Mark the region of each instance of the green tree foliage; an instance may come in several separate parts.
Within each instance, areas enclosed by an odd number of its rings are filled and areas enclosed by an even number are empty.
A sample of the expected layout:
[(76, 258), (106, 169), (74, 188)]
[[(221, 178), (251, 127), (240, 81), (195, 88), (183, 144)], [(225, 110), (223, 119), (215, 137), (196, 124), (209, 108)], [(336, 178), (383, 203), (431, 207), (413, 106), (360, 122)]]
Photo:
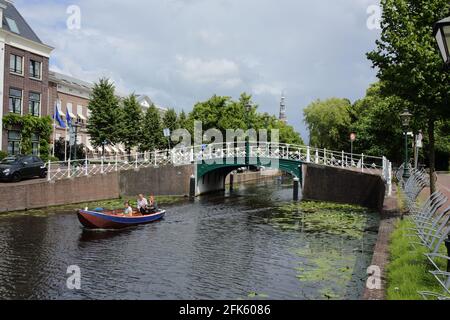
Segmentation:
[(21, 154), (32, 154), (32, 135), (35, 134), (39, 136), (39, 144), (40, 156), (44, 161), (48, 160), (50, 153), (50, 143), (52, 132), (52, 120), (50, 116), (42, 117), (36, 117), (29, 114), (23, 116), (13, 113), (9, 113), (3, 117), (3, 125), (6, 130), (11, 130), (14, 128), (20, 128), (21, 136)]
[[(428, 132), (428, 149), (431, 173), (435, 171), (435, 128), (436, 122), (448, 116), (448, 105), (450, 93), (450, 73), (444, 71), (443, 62), (439, 54), (435, 40), (432, 34), (432, 27), (434, 23), (450, 14), (450, 2), (446, 0), (380, 0), (383, 12), (381, 25), (382, 29), (381, 39), (376, 42), (377, 48), (368, 54), (368, 58), (372, 61), (374, 67), (378, 69), (378, 77), (383, 83), (382, 90), (385, 95), (397, 95), (409, 102), (415, 118), (420, 120)], [(431, 179), (431, 191), (434, 192), (435, 188), (434, 179)]]
[[(75, 152), (74, 148), (76, 147), (74, 146), (70, 147), (69, 143), (66, 143), (65, 139), (61, 137), (60, 139), (55, 142), (55, 156), (58, 160), (63, 161), (72, 157), (70, 155), (71, 151), (73, 156)], [(86, 155), (85, 150), (85, 146), (82, 144), (77, 144), (76, 154), (76, 158), (79, 159), (84, 159)]]
[(352, 119), (352, 129), (357, 135), (357, 139), (354, 144), (354, 152), (377, 156), (385, 156), (391, 161), (398, 163), (402, 163), (402, 152), (398, 152), (402, 149), (404, 144), (401, 123), (399, 117), (391, 115), (401, 113), (405, 106), (404, 101), (397, 97), (386, 97), (381, 94), (381, 83), (376, 83), (368, 89), (366, 95), (363, 99), (356, 101), (350, 111), (350, 115)]
[[(175, 110), (173, 109), (169, 109), (164, 115), (162, 122), (163, 129), (167, 128), (171, 130), (170, 131), (172, 134), (178, 127), (177, 118), (177, 114)], [(164, 145), (164, 148), (169, 148), (169, 141), (166, 137), (163, 141)]]
[(170, 129), (171, 133), (172, 132), (177, 129), (177, 115), (175, 110), (174, 109), (170, 109), (164, 114), (163, 121), (163, 127), (166, 128)]
[[(229, 97), (215, 96), (204, 102), (200, 102), (195, 105), (193, 110), (189, 115), (187, 122), (188, 129), (192, 134), (194, 120), (202, 122), (204, 131), (215, 128), (221, 131), (225, 138), (227, 129), (235, 130), (240, 129), (246, 130), (251, 129), (259, 130), (264, 129), (270, 130), (275, 129), (280, 130), (280, 143), (304, 144), (299, 134), (290, 126), (279, 121), (277, 118), (266, 113), (261, 114), (256, 111), (258, 107), (251, 102), (252, 96), (243, 93), (236, 102)], [(250, 111), (247, 110), (250, 105)]]
[(141, 138), (142, 122), (143, 115), (142, 114), (142, 110), (134, 94), (133, 94), (123, 100), (123, 110), (121, 120), (119, 138), (120, 142), (123, 143), (128, 154), (130, 154), (132, 148), (138, 146)]
[(142, 133), (140, 141), (140, 151), (152, 151), (156, 149), (162, 149), (165, 144), (164, 140), (162, 123), (158, 109), (153, 105), (147, 110), (143, 120)]
[(310, 133), (310, 145), (315, 147), (336, 150), (348, 150), (349, 142), (350, 126), (351, 120), (349, 110), (352, 107), (350, 101), (346, 99), (331, 98), (323, 101), (319, 100), (312, 103), (304, 109), (304, 118)]
[(187, 129), (187, 118), (186, 114), (183, 109), (178, 116), (177, 119), (177, 129)]
[(114, 84), (107, 79), (100, 79), (100, 81), (94, 85), (93, 91), (89, 103), (88, 108), (91, 112), (90, 118), (87, 127), (88, 133), (90, 136), (92, 144), (96, 147), (102, 146), (105, 141), (107, 145), (112, 145), (120, 142), (122, 111), (119, 105), (119, 101), (115, 94), (115, 89)]

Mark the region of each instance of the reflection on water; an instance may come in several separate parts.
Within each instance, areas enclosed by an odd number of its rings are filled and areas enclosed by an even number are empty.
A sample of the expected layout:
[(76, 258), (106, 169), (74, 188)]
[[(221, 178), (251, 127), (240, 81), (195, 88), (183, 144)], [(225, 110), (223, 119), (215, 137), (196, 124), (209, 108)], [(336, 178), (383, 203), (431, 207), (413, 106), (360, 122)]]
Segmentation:
[[(378, 216), (350, 207), (334, 207), (329, 205), (305, 204), (298, 206), (290, 201), (292, 195), (291, 182), (282, 183), (277, 180), (241, 186), (231, 193), (202, 197), (193, 203), (187, 202), (169, 207), (165, 220), (154, 224), (120, 231), (86, 231), (81, 228), (74, 212), (32, 216), (0, 216), (0, 299), (106, 299), (231, 299), (254, 298), (289, 299), (358, 299), (364, 287), (366, 270), (377, 235), (363, 230), (378, 225)], [(66, 289), (67, 269), (71, 264), (81, 267), (81, 290), (74, 291)]]

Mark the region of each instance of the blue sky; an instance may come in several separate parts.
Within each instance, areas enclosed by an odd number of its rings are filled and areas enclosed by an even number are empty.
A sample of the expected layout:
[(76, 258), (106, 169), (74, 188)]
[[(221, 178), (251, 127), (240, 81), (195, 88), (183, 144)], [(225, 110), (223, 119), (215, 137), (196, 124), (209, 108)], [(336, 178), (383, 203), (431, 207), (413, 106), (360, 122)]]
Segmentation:
[[(374, 48), (379, 31), (367, 29), (368, 6), (378, 4), (379, 0), (326, 0), (318, 1), (296, 0), (113, 0), (104, 1), (94, 0), (60, 1), (40, 0), (16, 0), (15, 4), (42, 40), (55, 48), (51, 60), (51, 68), (88, 81), (94, 81), (103, 76), (113, 78), (119, 91), (126, 93), (146, 93), (159, 105), (190, 111), (197, 101), (205, 100), (214, 94), (237, 97), (244, 91), (252, 94), (261, 111), (278, 115), (281, 91), (286, 93), (289, 122), (307, 139), (307, 130), (303, 122), (302, 109), (314, 100), (332, 97), (345, 97), (353, 101), (363, 97), (368, 86), (376, 80), (375, 73), (364, 54)], [(68, 30), (66, 22), (70, 15), (66, 12), (69, 5), (77, 5), (81, 11), (81, 29)]]

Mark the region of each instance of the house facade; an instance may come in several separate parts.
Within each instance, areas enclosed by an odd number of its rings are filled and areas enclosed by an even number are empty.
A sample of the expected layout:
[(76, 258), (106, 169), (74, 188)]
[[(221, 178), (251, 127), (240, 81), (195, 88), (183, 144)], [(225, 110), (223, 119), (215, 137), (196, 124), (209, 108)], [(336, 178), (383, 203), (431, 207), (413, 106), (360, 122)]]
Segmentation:
[[(49, 60), (53, 48), (43, 43), (20, 14), (12, 2), (0, 0), (0, 18), (2, 22), (0, 30), (0, 89), (0, 146), (0, 150), (9, 154), (21, 154), (21, 127), (4, 128), (3, 117), (8, 114), (12, 113), (22, 116), (29, 114), (36, 117), (54, 116), (57, 107), (63, 122), (68, 115), (77, 128), (77, 144), (84, 144), (86, 153), (90, 156), (95, 156), (101, 153), (102, 149), (92, 145), (87, 130), (87, 125), (90, 116), (89, 101), (94, 85), (88, 82), (63, 74), (49, 70)], [(52, 138), (52, 143), (62, 138), (66, 141), (70, 141), (70, 133), (68, 129), (60, 127), (55, 120)], [(138, 95), (137, 99), (144, 112), (154, 103), (147, 95)], [(123, 146), (107, 146), (105, 150), (107, 155), (126, 154)], [(39, 145), (40, 137), (34, 133), (31, 138), (33, 154), (39, 155)], [(162, 117), (168, 109), (157, 106)], [(122, 99), (126, 96), (119, 93), (118, 98)]]
[[(52, 118), (56, 110), (55, 106), (57, 106), (60, 116), (64, 122), (68, 115), (71, 119), (72, 123), (77, 125), (77, 144), (84, 144), (85, 150), (89, 157), (99, 156), (102, 152), (102, 148), (93, 146), (87, 131), (87, 125), (90, 115), (90, 111), (88, 107), (91, 93), (94, 86), (93, 84), (76, 78), (53, 71), (49, 71), (50, 105), (53, 106), (51, 110)], [(53, 136), (54, 141), (58, 141), (61, 137), (66, 141), (70, 141), (70, 134), (68, 128), (62, 128), (56, 121)], [(126, 154), (125, 148), (120, 145), (115, 146), (105, 146), (105, 152), (107, 156)], [(138, 95), (137, 99), (144, 113), (153, 103), (151, 99), (146, 95)], [(167, 109), (157, 106), (160, 115), (163, 117)], [(120, 93), (117, 98), (121, 99), (126, 96)]]
[[(0, 19), (1, 23), (0, 34), (0, 89), (0, 135), (1, 139), (0, 150), (12, 154), (20, 154), (21, 127), (4, 128), (2, 121), (3, 117), (11, 112), (22, 116), (28, 114), (37, 117), (41, 117), (53, 114), (49, 102), (49, 58), (53, 48), (43, 43), (38, 37), (20, 14), (12, 3), (8, 1), (0, 0)], [(32, 137), (32, 150), (34, 154), (39, 154), (39, 136), (35, 133)]]
[[(86, 153), (95, 153), (94, 149), (91, 145), (89, 136), (87, 132), (87, 123), (89, 116), (88, 104), (90, 95), (92, 91), (92, 86), (91, 84), (57, 72), (51, 71), (49, 73), (50, 101), (52, 108), (52, 117), (53, 117), (57, 107), (61, 118), (65, 123), (68, 116), (73, 124), (77, 126), (77, 144), (83, 144), (86, 148)], [(70, 133), (68, 128), (62, 128), (56, 121), (52, 138), (55, 142), (62, 138), (66, 141), (70, 141)]]

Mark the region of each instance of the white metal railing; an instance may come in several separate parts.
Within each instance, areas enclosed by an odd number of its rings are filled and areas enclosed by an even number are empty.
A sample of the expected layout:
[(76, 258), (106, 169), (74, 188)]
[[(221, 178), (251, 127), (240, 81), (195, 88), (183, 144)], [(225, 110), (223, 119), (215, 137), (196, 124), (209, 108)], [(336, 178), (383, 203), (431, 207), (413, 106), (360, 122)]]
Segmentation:
[[(171, 150), (158, 150), (150, 152), (134, 153), (130, 155), (116, 155), (105, 157), (98, 157), (56, 162), (49, 161), (47, 165), (48, 169), (47, 181), (109, 173), (126, 170), (136, 170), (141, 168), (171, 165), (179, 166), (201, 161), (223, 160), (227, 158), (236, 158), (245, 159), (247, 155), (247, 148), (244, 142), (238, 143), (216, 143), (207, 145), (190, 147), (177, 147)], [(352, 154), (341, 151), (335, 151), (304, 146), (285, 144), (261, 142), (257, 143), (249, 142), (249, 158), (284, 159), (327, 166), (338, 167), (349, 170), (355, 170), (367, 173), (381, 175), (386, 182), (389, 195), (392, 191), (392, 164), (384, 157), (377, 157), (360, 154)], [(243, 167), (246, 161), (242, 161)]]

